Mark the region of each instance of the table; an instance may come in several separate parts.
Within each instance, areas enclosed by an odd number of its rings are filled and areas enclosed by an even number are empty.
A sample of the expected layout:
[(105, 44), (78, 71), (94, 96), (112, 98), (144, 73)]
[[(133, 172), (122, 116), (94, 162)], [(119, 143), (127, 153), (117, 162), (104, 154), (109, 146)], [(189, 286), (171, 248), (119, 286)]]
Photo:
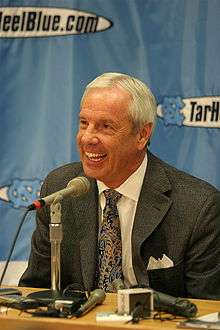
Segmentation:
[[(185, 319), (179, 317), (174, 320), (165, 321), (149, 319), (150, 320), (142, 320), (137, 324), (124, 324), (120, 322), (96, 322), (96, 312), (115, 311), (117, 307), (117, 294), (107, 294), (106, 298), (103, 304), (95, 307), (92, 311), (80, 318), (65, 319), (55, 318), (33, 317), (27, 313), (12, 309), (5, 313), (0, 313), (0, 326), (1, 330), (57, 330), (97, 330), (134, 329), (160, 330), (176, 329), (176, 325), (179, 321)], [(193, 301), (197, 306), (199, 311), (198, 316), (220, 311), (220, 301), (202, 300), (194, 300)], [(24, 296), (31, 292), (36, 291), (36, 289), (26, 288), (21, 288), (22, 292)]]

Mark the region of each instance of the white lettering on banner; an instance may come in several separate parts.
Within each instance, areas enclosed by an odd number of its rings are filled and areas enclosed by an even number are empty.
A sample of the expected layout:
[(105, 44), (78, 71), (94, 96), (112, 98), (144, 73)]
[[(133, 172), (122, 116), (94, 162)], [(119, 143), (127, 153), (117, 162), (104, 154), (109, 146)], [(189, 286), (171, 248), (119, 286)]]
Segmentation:
[(164, 97), (163, 102), (157, 106), (157, 115), (163, 119), (165, 126), (171, 125), (184, 126), (198, 127), (211, 128), (220, 128), (220, 96), (213, 96), (199, 97), (185, 98), (181, 99), (178, 95), (178, 97)]
[(104, 17), (98, 16), (93, 13), (70, 9), (46, 7), (0, 7), (0, 37), (4, 38), (27, 37), (36, 37), (53, 36), (68, 35), (89, 33), (93, 33), (105, 30), (112, 26), (112, 22)]

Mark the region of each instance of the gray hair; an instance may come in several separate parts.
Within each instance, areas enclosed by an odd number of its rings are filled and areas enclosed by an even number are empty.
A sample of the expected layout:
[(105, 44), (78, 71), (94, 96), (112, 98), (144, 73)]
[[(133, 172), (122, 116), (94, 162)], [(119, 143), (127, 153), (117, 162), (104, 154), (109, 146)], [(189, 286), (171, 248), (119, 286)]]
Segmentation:
[(86, 95), (91, 88), (101, 88), (117, 86), (121, 86), (124, 90), (128, 91), (131, 96), (133, 101), (130, 105), (128, 110), (129, 110), (134, 125), (134, 129), (138, 131), (140, 129), (147, 123), (152, 123), (152, 127), (154, 128), (156, 121), (156, 116), (157, 106), (155, 98), (148, 86), (136, 78), (125, 74), (119, 73), (113, 73), (109, 72), (101, 75), (96, 78), (88, 84), (82, 97), (81, 105)]

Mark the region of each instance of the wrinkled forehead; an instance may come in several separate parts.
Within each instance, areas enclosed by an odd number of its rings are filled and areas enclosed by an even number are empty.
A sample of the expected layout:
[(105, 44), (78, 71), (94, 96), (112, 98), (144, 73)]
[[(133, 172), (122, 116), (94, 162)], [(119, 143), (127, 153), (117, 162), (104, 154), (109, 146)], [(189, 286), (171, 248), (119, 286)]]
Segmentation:
[(105, 112), (103, 111), (110, 112), (115, 112), (128, 113), (128, 110), (132, 99), (129, 93), (121, 88), (117, 88), (113, 87), (109, 88), (104, 87), (106, 88), (91, 88), (87, 93), (82, 101), (81, 106), (81, 112), (88, 111), (97, 111), (101, 113)]

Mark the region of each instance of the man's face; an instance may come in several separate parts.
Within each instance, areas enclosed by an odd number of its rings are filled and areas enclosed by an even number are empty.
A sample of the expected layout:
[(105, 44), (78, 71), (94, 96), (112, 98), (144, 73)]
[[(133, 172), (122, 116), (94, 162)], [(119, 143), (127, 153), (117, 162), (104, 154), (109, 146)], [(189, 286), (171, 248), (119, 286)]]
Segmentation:
[(149, 135), (150, 129), (148, 131), (148, 136), (143, 139), (141, 132), (135, 133), (132, 122), (128, 112), (128, 108), (131, 101), (131, 97), (128, 92), (119, 87), (109, 87), (107, 88), (93, 88), (89, 90), (84, 99), (79, 116), (79, 128), (77, 136), (77, 143), (84, 171), (87, 176), (92, 177), (101, 181), (111, 188), (117, 188), (138, 168), (142, 161), (145, 153), (144, 148)]

